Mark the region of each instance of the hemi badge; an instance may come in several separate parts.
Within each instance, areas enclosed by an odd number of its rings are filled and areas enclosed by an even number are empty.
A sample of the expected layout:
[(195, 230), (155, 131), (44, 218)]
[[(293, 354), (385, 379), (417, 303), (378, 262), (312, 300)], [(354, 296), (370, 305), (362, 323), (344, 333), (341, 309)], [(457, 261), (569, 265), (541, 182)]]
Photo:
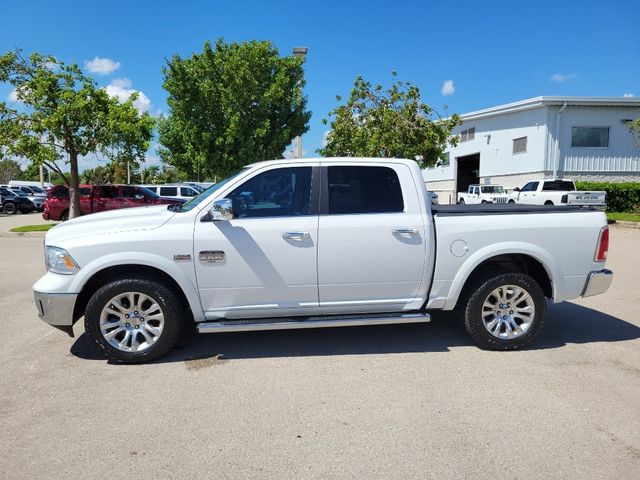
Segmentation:
[(225, 261), (225, 255), (224, 251), (214, 250), (216, 251), (199, 251), (199, 258), (201, 262), (214, 263), (219, 263)]
[(173, 260), (176, 261), (191, 261), (191, 255), (189, 254), (174, 254), (173, 256)]

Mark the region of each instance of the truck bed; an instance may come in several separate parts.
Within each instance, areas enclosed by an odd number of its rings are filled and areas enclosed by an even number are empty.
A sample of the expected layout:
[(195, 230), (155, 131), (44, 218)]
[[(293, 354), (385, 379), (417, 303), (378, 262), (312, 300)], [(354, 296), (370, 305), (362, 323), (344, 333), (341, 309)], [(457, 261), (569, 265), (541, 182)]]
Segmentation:
[(498, 215), (527, 214), (542, 214), (578, 212), (589, 212), (594, 210), (594, 208), (577, 206), (555, 206), (533, 205), (512, 203), (508, 204), (464, 204), (442, 205), (432, 205), (431, 209), (433, 214), (439, 216), (485, 215)]

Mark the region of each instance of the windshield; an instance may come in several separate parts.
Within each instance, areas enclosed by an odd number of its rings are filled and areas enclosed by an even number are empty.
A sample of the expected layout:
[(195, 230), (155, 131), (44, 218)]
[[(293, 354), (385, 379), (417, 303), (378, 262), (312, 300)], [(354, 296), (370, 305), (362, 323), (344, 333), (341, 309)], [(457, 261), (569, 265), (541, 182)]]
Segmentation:
[(481, 189), (482, 193), (497, 194), (503, 194), (505, 189), (501, 186), (482, 186)]
[(221, 188), (223, 186), (232, 180), (245, 171), (247, 167), (246, 167), (213, 185), (198, 195), (194, 197), (182, 205), (179, 211), (181, 212), (190, 211), (197, 205)]

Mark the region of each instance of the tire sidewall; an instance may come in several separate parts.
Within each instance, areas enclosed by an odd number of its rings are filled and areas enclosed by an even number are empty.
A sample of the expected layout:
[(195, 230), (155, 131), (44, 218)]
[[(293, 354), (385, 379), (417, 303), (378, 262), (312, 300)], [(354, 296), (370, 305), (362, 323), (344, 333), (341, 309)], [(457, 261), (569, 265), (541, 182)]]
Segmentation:
[[(106, 284), (95, 292), (88, 303), (85, 312), (85, 330), (97, 345), (106, 355), (110, 359), (122, 363), (136, 363), (150, 361), (163, 355), (173, 347), (180, 333), (184, 315), (181, 303), (173, 291), (154, 279), (138, 278), (124, 278)], [(160, 338), (151, 346), (141, 352), (126, 352), (119, 350), (108, 343), (102, 334), (100, 327), (100, 319), (103, 307), (114, 297), (127, 292), (139, 292), (149, 296), (159, 304), (164, 316), (164, 326)]]
[[(519, 348), (531, 342), (539, 332), (542, 327), (546, 313), (546, 301), (543, 291), (537, 282), (528, 275), (519, 273), (504, 273), (493, 275), (476, 285), (476, 289), (469, 298), (465, 310), (465, 326), (468, 332), (481, 347), (496, 350), (510, 350)], [(534, 320), (528, 331), (522, 336), (512, 339), (501, 339), (493, 336), (485, 327), (482, 318), (482, 307), (489, 294), (497, 288), (505, 285), (515, 285), (527, 291), (533, 300), (535, 308)]]

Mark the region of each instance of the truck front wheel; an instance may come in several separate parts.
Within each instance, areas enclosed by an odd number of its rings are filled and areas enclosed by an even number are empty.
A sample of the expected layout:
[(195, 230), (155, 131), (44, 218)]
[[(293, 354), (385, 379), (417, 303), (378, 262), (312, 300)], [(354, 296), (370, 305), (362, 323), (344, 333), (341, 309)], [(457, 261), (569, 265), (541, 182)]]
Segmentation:
[(471, 284), (463, 306), (466, 331), (481, 347), (493, 350), (512, 350), (520, 348), (531, 342), (542, 327), (546, 312), (546, 303), (544, 294), (538, 283), (528, 275), (517, 273), (493, 273)]
[(173, 291), (155, 279), (129, 276), (109, 282), (96, 291), (89, 301), (85, 311), (85, 330), (99, 349), (103, 351), (107, 358), (119, 363), (139, 363), (153, 360), (167, 353), (178, 339), (184, 317), (181, 301)]

